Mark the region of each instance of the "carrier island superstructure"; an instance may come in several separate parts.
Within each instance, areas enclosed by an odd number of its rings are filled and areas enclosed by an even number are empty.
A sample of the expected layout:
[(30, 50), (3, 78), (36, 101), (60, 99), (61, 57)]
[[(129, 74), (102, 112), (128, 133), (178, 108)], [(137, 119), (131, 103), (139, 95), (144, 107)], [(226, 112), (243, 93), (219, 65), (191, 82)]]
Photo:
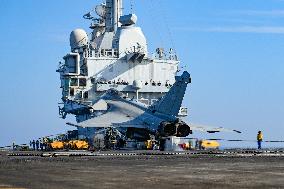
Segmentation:
[[(98, 115), (103, 111), (107, 109), (107, 105), (102, 102), (98, 102), (98, 98), (110, 89), (115, 89), (126, 96), (149, 106), (167, 93), (175, 81), (175, 77), (178, 71), (179, 61), (173, 49), (165, 50), (162, 48), (157, 48), (155, 53), (149, 53), (146, 39), (140, 27), (136, 26), (137, 16), (134, 14), (123, 15), (123, 4), (122, 0), (106, 0), (105, 2), (97, 6), (90, 12), (82, 16), (86, 19), (91, 21), (90, 29), (91, 29), (90, 35), (82, 29), (76, 29), (70, 33), (70, 43), (71, 51), (63, 57), (64, 62), (60, 62), (58, 70), (60, 74), (62, 93), (62, 106), (58, 108), (60, 114), (64, 119), (68, 113), (76, 116), (76, 121), (79, 123)], [(79, 135), (90, 137), (95, 133), (96, 129), (92, 128), (78, 128)], [(181, 116), (187, 115), (187, 108), (181, 108)], [(95, 12), (98, 16), (93, 16)]]

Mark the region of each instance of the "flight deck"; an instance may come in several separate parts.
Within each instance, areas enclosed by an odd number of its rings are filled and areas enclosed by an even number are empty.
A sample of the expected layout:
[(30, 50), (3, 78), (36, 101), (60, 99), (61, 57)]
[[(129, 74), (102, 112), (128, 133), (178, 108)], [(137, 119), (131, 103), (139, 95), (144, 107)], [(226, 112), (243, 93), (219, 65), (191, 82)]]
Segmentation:
[(218, 151), (174, 152), (140, 151), (131, 152), (119, 151), (107, 151), (90, 153), (90, 152), (44, 152), (40, 153), (36, 152), (0, 152), (0, 188), (79, 188), (153, 188), (230, 188), (284, 188), (284, 182), (283, 178), (284, 168), (284, 156), (283, 149), (258, 151), (256, 150), (243, 150), (236, 149), (232, 150)]

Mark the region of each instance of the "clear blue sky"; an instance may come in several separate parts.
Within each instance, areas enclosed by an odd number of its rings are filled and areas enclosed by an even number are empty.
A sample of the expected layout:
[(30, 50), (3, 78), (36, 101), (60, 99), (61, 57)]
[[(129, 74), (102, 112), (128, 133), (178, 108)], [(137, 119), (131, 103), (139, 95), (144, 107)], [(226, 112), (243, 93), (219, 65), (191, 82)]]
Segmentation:
[[(238, 129), (244, 132), (240, 135), (233, 134), (215, 135), (210, 137), (255, 139), (257, 130), (263, 130), (265, 139), (284, 140), (284, 48), (284, 0), (178, 0), (134, 0), (133, 10), (138, 16), (138, 25), (141, 26), (148, 40), (149, 47), (154, 53), (155, 47), (175, 48), (185, 69), (190, 71), (192, 78), (192, 83), (187, 91), (184, 103), (190, 110), (189, 121), (206, 125), (219, 126)], [(51, 0), (47, 1), (29, 0), (20, 1), (16, 0), (1, 0), (0, 7), (0, 35), (1, 49), (0, 53), (1, 71), (0, 77), (2, 84), (0, 96), (1, 102), (0, 115), (1, 121), (0, 146), (9, 144), (13, 141), (24, 143), (36, 137), (59, 133), (71, 128), (64, 125), (67, 120), (61, 120), (58, 115), (58, 104), (61, 92), (59, 76), (55, 71), (60, 60), (69, 50), (69, 33), (76, 28), (82, 28), (88, 30), (89, 23), (81, 17), (101, 1), (97, 0)], [(125, 13), (130, 13), (130, 0), (125, 0)], [(201, 136), (205, 138), (210, 136), (197, 133), (193, 136)], [(228, 146), (238, 144), (224, 143)], [(69, 116), (69, 120), (75, 120)], [(284, 146), (283, 143), (276, 146)], [(256, 146), (250, 143), (247, 145)]]

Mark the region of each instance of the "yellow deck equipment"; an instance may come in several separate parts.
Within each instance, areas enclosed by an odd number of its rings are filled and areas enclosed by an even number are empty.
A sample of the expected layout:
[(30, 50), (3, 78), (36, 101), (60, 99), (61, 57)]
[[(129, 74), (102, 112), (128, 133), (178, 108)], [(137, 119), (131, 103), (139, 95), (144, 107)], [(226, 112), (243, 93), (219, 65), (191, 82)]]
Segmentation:
[(221, 146), (220, 145), (217, 141), (211, 140), (202, 140), (201, 145), (202, 148), (205, 149), (217, 149)]

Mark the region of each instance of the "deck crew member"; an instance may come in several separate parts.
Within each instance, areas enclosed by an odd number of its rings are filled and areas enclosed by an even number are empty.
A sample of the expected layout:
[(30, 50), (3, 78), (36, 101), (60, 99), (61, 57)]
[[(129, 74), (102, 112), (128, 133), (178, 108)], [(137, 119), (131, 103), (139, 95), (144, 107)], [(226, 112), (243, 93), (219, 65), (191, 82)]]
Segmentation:
[(36, 140), (36, 150), (39, 150), (39, 140)]
[(32, 143), (33, 150), (35, 150), (35, 145), (36, 143), (34, 139), (31, 143)]
[(263, 135), (261, 131), (258, 131), (257, 137), (258, 149), (261, 149), (261, 144), (263, 139)]

